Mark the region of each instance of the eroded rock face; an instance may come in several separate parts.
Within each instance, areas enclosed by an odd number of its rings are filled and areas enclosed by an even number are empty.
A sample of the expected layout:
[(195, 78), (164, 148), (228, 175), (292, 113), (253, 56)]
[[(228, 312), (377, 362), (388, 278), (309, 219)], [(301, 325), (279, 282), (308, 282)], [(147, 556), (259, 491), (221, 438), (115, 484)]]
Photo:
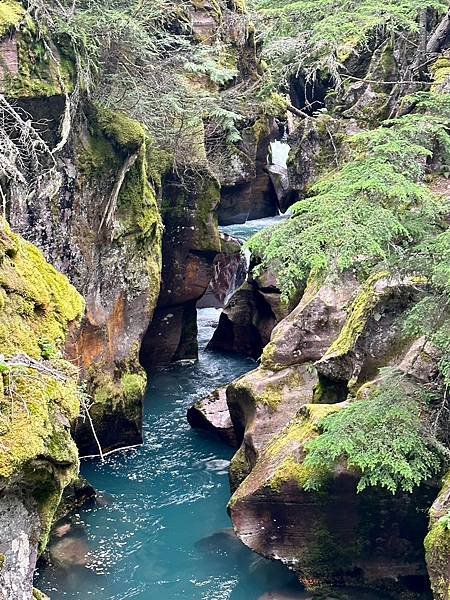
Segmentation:
[(231, 446), (236, 447), (238, 446), (237, 440), (227, 403), (226, 387), (216, 390), (206, 398), (198, 402), (188, 410), (187, 417), (189, 424), (194, 428), (202, 429), (219, 437)]
[(337, 337), (316, 365), (319, 373), (335, 381), (347, 381), (354, 385), (359, 385), (373, 378), (381, 366), (398, 362), (404, 350), (404, 341), (401, 334), (401, 316), (412, 305), (417, 289), (411, 280), (403, 280), (381, 273), (370, 278), (364, 285), (349, 308), (347, 321)]
[(347, 316), (346, 307), (360, 285), (352, 275), (346, 275), (342, 279), (331, 277), (323, 283), (320, 279), (311, 282), (297, 307), (274, 328), (270, 344), (265, 348), (262, 360), (263, 365), (281, 368), (291, 365), (319, 360), (337, 336)]
[[(43, 250), (47, 258), (66, 274), (86, 299), (87, 311), (80, 328), (73, 333), (66, 350), (81, 368), (94, 401), (93, 414), (98, 427), (98, 436), (104, 451), (141, 442), (141, 409), (146, 380), (138, 361), (139, 346), (153, 314), (160, 287), (162, 223), (154, 191), (145, 175), (147, 166), (145, 133), (139, 124), (115, 113), (100, 113), (90, 109), (81, 114), (73, 130), (71, 141), (64, 149), (51, 188), (33, 196), (23, 196), (20, 189), (12, 188), (10, 212), (13, 227)], [(80, 420), (74, 429), (81, 451), (86, 454), (98, 454), (98, 449), (89, 426)], [(45, 119), (48, 111), (50, 123), (59, 124), (53, 111), (56, 101), (52, 102), (28, 100), (27, 109), (35, 118)], [(115, 182), (124, 168), (124, 180), (114, 211), (109, 215), (108, 208)], [(110, 122), (114, 122), (116, 130), (109, 129)], [(65, 110), (62, 98), (58, 109)], [(132, 156), (133, 160), (127, 170), (128, 159)]]
[(277, 195), (267, 171), (269, 146), (277, 130), (274, 122), (266, 119), (256, 120), (255, 126), (245, 129), (242, 133), (242, 141), (239, 149), (231, 156), (227, 165), (222, 169), (220, 179), (222, 187), (220, 204), (218, 208), (218, 219), (220, 225), (228, 225), (271, 216), (278, 214), (278, 204)]
[[(307, 588), (312, 589), (326, 585), (364, 585), (390, 589), (405, 598), (409, 597), (426, 598), (427, 578), (421, 543), (426, 529), (425, 510), (434, 489), (424, 488), (413, 495), (393, 496), (385, 492), (369, 491), (357, 494), (358, 475), (340, 467), (332, 473), (313, 473), (303, 466), (304, 444), (316, 435), (315, 424), (328, 410), (337, 410), (339, 405), (311, 405), (303, 408), (278, 435), (274, 435), (261, 453), (253, 469), (236, 491), (230, 503), (230, 512), (237, 535), (251, 548), (264, 556), (280, 560), (294, 570)], [(313, 476), (324, 481), (320, 492), (304, 490), (305, 481)], [(424, 512), (417, 511), (418, 505)]]
[(221, 251), (221, 243), (214, 211), (219, 201), (219, 186), (217, 180), (205, 169), (201, 176), (197, 174), (187, 179), (190, 184), (182, 182), (175, 177), (169, 177), (164, 187), (161, 208), (165, 229), (163, 244), (163, 263), (162, 286), (154, 318), (146, 333), (141, 350), (141, 361), (147, 370), (178, 360), (197, 358), (197, 342), (196, 303), (205, 293), (213, 276), (213, 263), (215, 258)]
[(276, 323), (276, 318), (271, 307), (266, 301), (263, 295), (251, 284), (246, 282), (237, 290), (228, 303), (220, 317), (219, 324), (207, 348), (223, 351), (239, 353), (257, 359), (261, 354), (262, 350), (269, 340), (272, 330)]
[(289, 367), (281, 371), (272, 371), (262, 368), (256, 369), (227, 387), (227, 401), (231, 417), (238, 439), (241, 444), (237, 454), (233, 458), (230, 469), (230, 478), (232, 489), (236, 489), (256, 464), (261, 453), (273, 437), (285, 427), (303, 405), (312, 402), (314, 390), (318, 383), (318, 377), (308, 364)]
[(0, 598), (7, 600), (30, 600), (33, 593), (33, 573), (38, 555), (46, 546), (49, 532), (64, 490), (77, 476), (79, 465), (77, 449), (70, 435), (70, 424), (80, 412), (80, 397), (77, 381), (78, 372), (70, 363), (56, 355), (61, 348), (70, 326), (75, 325), (82, 315), (85, 306), (82, 298), (63, 276), (47, 263), (39, 250), (12, 232), (4, 219), (0, 219), (0, 292), (2, 299), (0, 310), (0, 344), (3, 366), (0, 376), (0, 403), (2, 407), (2, 423), (0, 431)]
[(221, 253), (216, 256), (213, 263), (213, 275), (206, 292), (202, 298), (197, 303), (197, 308), (221, 308), (225, 306), (238, 288), (244, 283), (247, 273), (247, 260), (242, 251), (241, 243), (236, 239), (226, 234), (220, 234), (221, 244)]
[[(380, 366), (400, 364), (415, 381), (432, 377), (432, 348), (403, 340), (397, 323), (415, 297), (410, 283), (379, 274), (362, 286), (351, 273), (341, 277), (311, 278), (298, 306), (276, 326), (262, 356), (261, 367), (230, 385), (227, 392), (230, 413), (241, 447), (231, 462), (230, 477), (234, 495), (230, 503), (230, 512), (235, 530), (242, 541), (263, 556), (281, 561), (295, 571), (306, 587), (313, 589), (328, 585), (359, 585), (391, 590), (400, 598), (427, 598), (427, 576), (421, 543), (426, 531), (425, 511), (434, 493), (433, 487), (424, 486), (412, 495), (392, 495), (375, 490), (357, 493), (359, 475), (341, 466), (330, 472), (313, 471), (304, 464), (305, 444), (319, 434), (317, 425), (322, 417), (347, 406), (348, 385), (361, 386)], [(334, 370), (321, 368), (329, 356), (332, 361), (335, 351), (343, 348), (342, 339), (347, 341), (345, 353), (352, 367), (345, 370), (345, 361)], [(318, 491), (311, 490), (307, 484), (312, 480), (322, 482)]]
[(0, 522), (1, 526), (0, 543), (0, 598), (14, 598), (18, 600), (29, 600), (32, 592), (33, 576), (37, 558), (37, 547), (32, 541), (39, 538), (40, 532), (40, 520), (37, 508), (27, 501), (17, 489), (10, 493), (3, 495), (0, 504)]

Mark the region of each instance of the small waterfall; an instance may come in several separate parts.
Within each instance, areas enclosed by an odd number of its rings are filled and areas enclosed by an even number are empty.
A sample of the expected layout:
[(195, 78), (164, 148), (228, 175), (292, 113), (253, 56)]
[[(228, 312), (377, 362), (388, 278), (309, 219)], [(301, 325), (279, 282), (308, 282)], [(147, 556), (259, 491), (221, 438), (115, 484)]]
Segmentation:
[(290, 147), (286, 140), (282, 139), (283, 140), (276, 140), (270, 144), (270, 165), (283, 168), (287, 170), (287, 166), (288, 156), (290, 151)]
[(286, 138), (274, 141), (270, 145), (270, 150), (268, 160), (269, 163), (267, 169), (270, 178), (276, 195), (280, 212), (284, 214), (294, 200), (293, 193), (290, 185), (288, 167), (288, 160), (290, 148)]

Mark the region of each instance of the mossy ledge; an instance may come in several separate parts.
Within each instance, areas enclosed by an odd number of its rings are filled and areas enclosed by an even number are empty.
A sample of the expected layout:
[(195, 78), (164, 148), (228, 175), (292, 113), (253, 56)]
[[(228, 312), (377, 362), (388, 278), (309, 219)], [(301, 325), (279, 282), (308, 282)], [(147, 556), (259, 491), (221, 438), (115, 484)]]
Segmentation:
[[(12, 232), (5, 220), (0, 219), (0, 384), (0, 554), (1, 558), (0, 589), (10, 598), (19, 590), (30, 598), (33, 592), (31, 576), (37, 552), (42, 552), (47, 543), (50, 529), (64, 489), (77, 476), (79, 464), (77, 449), (70, 435), (70, 423), (79, 415), (80, 405), (77, 368), (62, 358), (62, 351), (69, 327), (75, 325), (84, 312), (84, 301), (64, 276), (46, 262), (41, 252)], [(29, 560), (28, 578), (23, 578), (23, 562)], [(15, 516), (5, 519), (9, 512)]]

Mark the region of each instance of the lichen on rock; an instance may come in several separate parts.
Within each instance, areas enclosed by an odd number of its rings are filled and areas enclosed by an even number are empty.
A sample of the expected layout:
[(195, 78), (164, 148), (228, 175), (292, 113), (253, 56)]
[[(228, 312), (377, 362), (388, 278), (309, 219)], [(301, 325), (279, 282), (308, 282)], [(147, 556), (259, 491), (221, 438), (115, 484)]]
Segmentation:
[(63, 359), (61, 354), (69, 328), (79, 322), (84, 311), (84, 301), (64, 276), (47, 263), (39, 250), (12, 232), (3, 218), (0, 223), (0, 290), (2, 301), (0, 308), (0, 349), (2, 353), (0, 385), (0, 527), (0, 552), (3, 557), (0, 573), (0, 592), (9, 598), (28, 600), (32, 593), (32, 574), (37, 554), (45, 548), (53, 519), (65, 488), (78, 474), (78, 452), (70, 434), (70, 425), (80, 412), (80, 394), (78, 386), (78, 371), (72, 364)]

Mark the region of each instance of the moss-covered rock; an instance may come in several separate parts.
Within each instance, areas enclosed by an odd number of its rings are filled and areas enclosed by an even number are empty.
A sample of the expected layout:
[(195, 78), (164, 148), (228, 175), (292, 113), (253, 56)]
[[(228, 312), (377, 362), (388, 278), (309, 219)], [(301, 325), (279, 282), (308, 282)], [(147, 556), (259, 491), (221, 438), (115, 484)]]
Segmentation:
[(435, 600), (447, 600), (450, 596), (450, 571), (449, 567), (450, 563), (450, 474), (447, 474), (443, 481), (443, 486), (430, 511), (430, 529), (424, 543), (425, 547), (427, 565)]
[(80, 409), (80, 392), (77, 384), (78, 370), (60, 356), (69, 327), (79, 321), (84, 311), (84, 301), (64, 276), (47, 263), (39, 250), (12, 232), (5, 220), (0, 220), (0, 349), (1, 356), (0, 382), (0, 552), (4, 558), (0, 572), (0, 590), (7, 598), (30, 599), (32, 592), (32, 577), (37, 551), (42, 551), (46, 546), (50, 529), (64, 489), (78, 474), (78, 453), (70, 434), (70, 424), (78, 416)]
[(19, 1), (15, 0), (3, 0), (0, 4), (0, 40), (13, 28), (16, 28), (24, 17), (25, 15), (25, 9)]

